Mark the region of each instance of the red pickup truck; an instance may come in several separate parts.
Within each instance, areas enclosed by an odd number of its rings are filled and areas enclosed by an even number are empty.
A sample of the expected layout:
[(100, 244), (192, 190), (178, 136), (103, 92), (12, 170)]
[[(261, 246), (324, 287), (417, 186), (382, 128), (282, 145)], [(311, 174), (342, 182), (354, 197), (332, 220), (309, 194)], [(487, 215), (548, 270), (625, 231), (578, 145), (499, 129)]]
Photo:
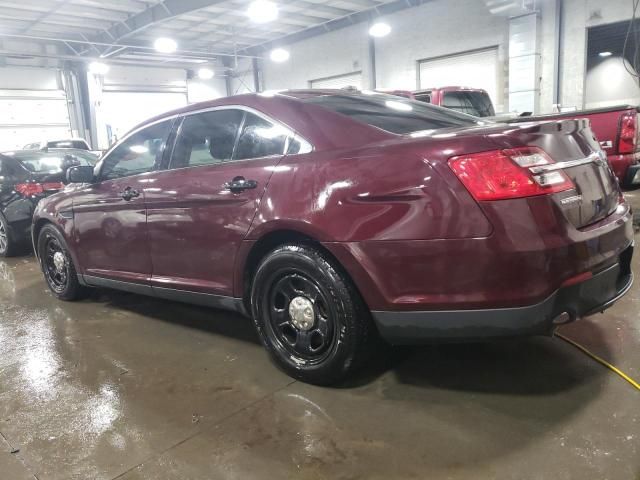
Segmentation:
[(487, 92), (482, 89), (454, 86), (447, 86), (449, 87), (432, 88), (413, 91), (403, 90), (376, 90), (381, 92), (413, 99), (440, 106), (478, 117), (491, 117), (495, 116), (495, 111), (491, 100)]
[[(585, 118), (590, 120), (592, 129), (602, 148), (607, 154), (611, 166), (621, 185), (626, 188), (640, 186), (640, 148), (639, 107), (627, 105), (552, 114), (509, 118), (505, 117), (490, 118), (494, 121), (510, 123), (563, 120)], [(463, 87), (450, 86), (446, 87), (413, 91), (399, 90), (386, 90), (385, 93), (406, 97), (440, 106), (479, 117), (495, 117), (495, 112), (490, 98), (485, 90)]]
[(590, 120), (592, 129), (601, 146), (606, 153), (611, 166), (621, 185), (627, 188), (640, 185), (640, 133), (638, 116), (640, 108), (636, 106), (624, 105), (619, 106), (543, 115), (518, 117), (507, 121), (510, 123), (516, 123), (538, 121), (548, 121), (585, 118)]

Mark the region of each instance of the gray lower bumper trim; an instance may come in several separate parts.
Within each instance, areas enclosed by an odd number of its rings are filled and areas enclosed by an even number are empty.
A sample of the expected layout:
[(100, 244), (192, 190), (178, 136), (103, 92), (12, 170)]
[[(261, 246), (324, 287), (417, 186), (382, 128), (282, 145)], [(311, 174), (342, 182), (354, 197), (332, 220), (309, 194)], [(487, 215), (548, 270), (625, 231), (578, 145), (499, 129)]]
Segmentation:
[(394, 344), (414, 344), (442, 340), (465, 340), (551, 334), (555, 326), (551, 321), (563, 312), (568, 312), (574, 319), (606, 309), (629, 290), (633, 281), (633, 274), (622, 271), (620, 264), (615, 264), (584, 282), (560, 289), (541, 302), (533, 305), (521, 307), (473, 310), (427, 311), (372, 311), (373, 316), (382, 337)]

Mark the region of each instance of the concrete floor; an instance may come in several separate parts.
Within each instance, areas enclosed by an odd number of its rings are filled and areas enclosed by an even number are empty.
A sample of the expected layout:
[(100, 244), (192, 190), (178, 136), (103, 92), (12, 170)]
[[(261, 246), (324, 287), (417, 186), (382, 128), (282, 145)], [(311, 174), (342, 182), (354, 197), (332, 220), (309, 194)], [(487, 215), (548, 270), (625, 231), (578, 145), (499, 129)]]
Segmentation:
[[(293, 381), (270, 364), (248, 320), (226, 313), (104, 290), (85, 302), (73, 304), (58, 302), (49, 294), (33, 257), (0, 261), (0, 476), (3, 480), (40, 479), (280, 479), (433, 478), (460, 479), (640, 479), (640, 393), (623, 380), (560, 339), (540, 338), (511, 342), (398, 349), (384, 356), (350, 384), (331, 389), (314, 387)], [(640, 285), (638, 281), (629, 295), (605, 313), (565, 327), (561, 331), (638, 379), (640, 375)], [(640, 273), (640, 255), (635, 255), (634, 270)], [(640, 193), (629, 196), (640, 205)]]

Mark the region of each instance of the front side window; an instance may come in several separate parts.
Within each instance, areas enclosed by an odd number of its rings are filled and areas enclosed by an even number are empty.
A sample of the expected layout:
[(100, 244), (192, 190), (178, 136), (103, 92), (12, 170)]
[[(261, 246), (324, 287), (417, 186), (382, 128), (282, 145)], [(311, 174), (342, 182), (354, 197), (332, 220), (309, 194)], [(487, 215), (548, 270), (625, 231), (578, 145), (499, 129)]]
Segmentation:
[(244, 114), (241, 110), (231, 109), (223, 109), (186, 116), (181, 127), (175, 146), (170, 168), (179, 168), (215, 164), (232, 159), (233, 152), (238, 131)]
[(130, 136), (104, 157), (101, 165), (100, 176), (102, 180), (114, 179), (144, 173), (155, 170), (161, 163), (167, 137), (173, 120), (168, 120), (142, 129)]

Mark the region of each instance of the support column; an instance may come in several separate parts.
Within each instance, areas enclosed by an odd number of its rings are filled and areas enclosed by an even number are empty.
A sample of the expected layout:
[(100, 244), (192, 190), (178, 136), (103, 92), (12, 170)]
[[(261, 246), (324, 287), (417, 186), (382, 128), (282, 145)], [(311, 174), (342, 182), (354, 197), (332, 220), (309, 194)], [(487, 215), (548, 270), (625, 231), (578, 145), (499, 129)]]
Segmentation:
[(540, 98), (540, 42), (539, 38), (540, 22), (538, 12), (509, 19), (509, 111), (538, 113)]

